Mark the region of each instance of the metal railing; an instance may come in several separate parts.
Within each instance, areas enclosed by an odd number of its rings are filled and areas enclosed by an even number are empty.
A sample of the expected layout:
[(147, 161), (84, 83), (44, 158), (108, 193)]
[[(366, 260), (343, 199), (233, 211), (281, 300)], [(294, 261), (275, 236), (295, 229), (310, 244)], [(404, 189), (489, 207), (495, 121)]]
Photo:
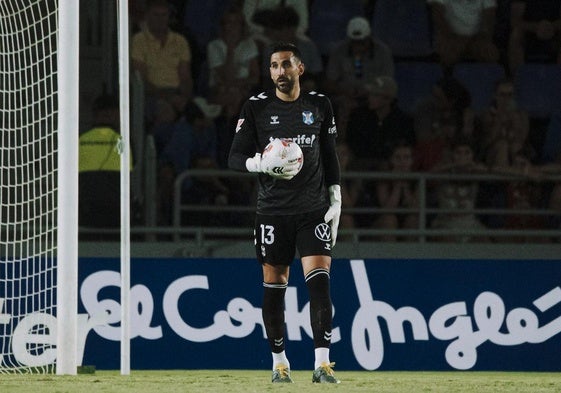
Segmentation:
[[(489, 237), (495, 239), (521, 237), (532, 239), (548, 238), (559, 243), (561, 237), (561, 228), (527, 229), (503, 229), (499, 228), (475, 229), (435, 229), (430, 227), (429, 218), (439, 214), (469, 214), (491, 216), (507, 216), (511, 215), (552, 217), (561, 215), (561, 212), (548, 209), (512, 209), (487, 207), (466, 209), (445, 209), (433, 206), (428, 201), (429, 190), (435, 183), (451, 181), (464, 181), (484, 183), (506, 183), (514, 181), (535, 181), (520, 176), (488, 174), (452, 174), (415, 172), (411, 173), (371, 172), (342, 172), (342, 179), (359, 181), (402, 180), (416, 182), (418, 191), (418, 207), (388, 209), (375, 206), (367, 206), (348, 208), (343, 208), (343, 214), (364, 214), (373, 216), (385, 213), (410, 214), (418, 214), (418, 228), (410, 229), (340, 228), (339, 235), (342, 241), (358, 242), (362, 240), (390, 236), (414, 238), (416, 242), (438, 241), (444, 237), (457, 236)], [(223, 205), (182, 203), (182, 184), (187, 178), (208, 177), (257, 179), (255, 174), (221, 170), (187, 170), (177, 176), (174, 187), (173, 218), (172, 228), (159, 228), (172, 237), (172, 241), (179, 241), (188, 237), (193, 238), (200, 244), (213, 239), (229, 239), (236, 240), (245, 239), (254, 232), (252, 226), (242, 227), (236, 225), (215, 227), (203, 225), (193, 226), (183, 220), (190, 212), (225, 213), (242, 213), (253, 214), (255, 205)], [(551, 175), (540, 178), (540, 183), (561, 183), (561, 175)]]

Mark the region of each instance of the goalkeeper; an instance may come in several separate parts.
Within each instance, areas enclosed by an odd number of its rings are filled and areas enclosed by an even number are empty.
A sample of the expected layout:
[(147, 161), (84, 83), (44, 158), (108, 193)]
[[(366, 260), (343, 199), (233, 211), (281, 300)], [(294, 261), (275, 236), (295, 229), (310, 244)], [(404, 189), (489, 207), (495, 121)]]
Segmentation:
[[(258, 193), (255, 226), (255, 244), (257, 258), (262, 267), (264, 288), (262, 310), (264, 325), (272, 353), (273, 367), (272, 382), (292, 382), (290, 375), (290, 364), (285, 351), (285, 339), (284, 300), (289, 278), (290, 266), (298, 250), (310, 299), (310, 314), (315, 352), (315, 360), (312, 382), (337, 383), (329, 356), (332, 326), (332, 304), (330, 294), (330, 278), (331, 250), (335, 244), (341, 208), (340, 171), (335, 147), (337, 132), (331, 104), (328, 98), (321, 94), (301, 92), (300, 79), (305, 69), (299, 49), (292, 44), (279, 43), (272, 47), (270, 58), (270, 75), (276, 89), (251, 97), (242, 108), (229, 156), (229, 168), (242, 171), (258, 172)], [(273, 138), (290, 139), (298, 144), (303, 152), (303, 166), (285, 162), (271, 162), (260, 154)]]

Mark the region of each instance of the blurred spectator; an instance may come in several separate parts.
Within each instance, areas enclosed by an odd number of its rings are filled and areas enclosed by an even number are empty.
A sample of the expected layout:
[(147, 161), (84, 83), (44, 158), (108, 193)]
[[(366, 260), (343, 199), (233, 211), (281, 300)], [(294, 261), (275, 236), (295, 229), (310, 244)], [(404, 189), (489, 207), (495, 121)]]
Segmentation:
[(276, 8), (270, 12), (271, 16), (271, 21), (264, 26), (264, 36), (266, 41), (262, 42), (261, 50), (262, 60), (262, 68), (261, 69), (262, 79), (261, 86), (269, 84), (270, 88), (274, 87), (270, 77), (269, 66), (270, 68), (270, 57), (266, 46), (275, 42), (286, 42), (293, 43), (298, 46), (302, 54), (302, 58), (306, 71), (301, 78), (301, 87), (303, 91), (311, 91), (318, 90), (319, 85), (323, 72), (323, 61), (317, 45), (311, 40), (307, 38), (303, 38), (297, 34), (297, 29), (299, 22), (299, 16), (293, 7), (281, 7)]
[(502, 79), (496, 84), (493, 102), (490, 108), (485, 111), (482, 116), (482, 125), (481, 146), (485, 162), (489, 167), (498, 166), (504, 167), (511, 165), (510, 160), (514, 153), (520, 151), (527, 142), (528, 138), (530, 125), (528, 113), (518, 108), (515, 96), (514, 84), (512, 80), (508, 79)]
[(394, 76), (394, 65), (391, 51), (386, 45), (371, 35), (370, 21), (363, 17), (354, 17), (347, 24), (347, 39), (339, 43), (329, 55), (326, 71), (326, 77), (324, 87), (327, 92), (331, 94), (332, 100), (338, 119), (338, 128), (343, 137), (346, 131), (349, 113), (368, 97), (368, 93), (366, 86), (374, 84), (377, 77), (382, 76)]
[(183, 31), (192, 45), (191, 49), (194, 53), (206, 55), (206, 49), (209, 42), (216, 38), (219, 34), (220, 24), (216, 22), (219, 21), (221, 16), (230, 8), (241, 8), (243, 0), (207, 0), (203, 1), (187, 0), (175, 0), (176, 3), (182, 3), (183, 5), (181, 10)]
[(146, 25), (144, 29), (133, 36), (131, 46), (131, 55), (133, 69), (139, 72), (144, 82), (146, 96), (145, 115), (150, 124), (159, 121), (160, 110), (167, 106), (174, 110), (176, 115), (183, 111), (187, 102), (191, 99), (193, 84), (191, 72), (191, 52), (187, 40), (180, 34), (170, 30), (169, 25), (170, 10), (168, 2), (164, 0), (151, 0), (147, 6), (146, 15)]
[(412, 146), (415, 142), (412, 120), (399, 109), (396, 102), (398, 88), (394, 78), (387, 76), (382, 76), (374, 79), (372, 83), (366, 86), (368, 93), (366, 105), (361, 105), (352, 111), (349, 120), (349, 126), (346, 135), (346, 141), (354, 156), (353, 168), (360, 170), (382, 170), (386, 168), (394, 146), (399, 141), (405, 140)]
[[(475, 208), (478, 195), (479, 186), (477, 181), (461, 179), (441, 181), (437, 187), (438, 209), (453, 209), (457, 212), (446, 212), (438, 213), (431, 223), (432, 229), (438, 229), (455, 231), (472, 230), (482, 230), (486, 228), (474, 213), (469, 211)], [(453, 154), (451, 163), (437, 166), (432, 170), (435, 172), (457, 174), (474, 174), (487, 172), (487, 167), (476, 161), (472, 143), (468, 138), (460, 137), (453, 144)], [(448, 242), (489, 242), (488, 238), (484, 236), (475, 236), (467, 234), (452, 235), (437, 236), (436, 240)]]
[[(79, 226), (102, 228), (118, 228), (120, 224), (120, 160), (119, 145), (121, 137), (119, 130), (120, 119), (119, 98), (111, 95), (102, 95), (95, 100), (93, 107), (94, 122), (92, 128), (80, 135), (79, 140)], [(108, 239), (104, 235), (95, 236), (97, 240)], [(132, 153), (131, 155), (131, 170), (132, 168)]]
[[(172, 210), (174, 195), (174, 185), (176, 177), (187, 169), (214, 169), (218, 167), (216, 160), (216, 129), (213, 121), (220, 113), (221, 109), (218, 105), (209, 104), (204, 98), (196, 97), (187, 106), (183, 116), (175, 123), (157, 126), (160, 130), (153, 131), (156, 137), (163, 138), (167, 133), (167, 139), (159, 143), (162, 149), (158, 158), (159, 172), (159, 213), (160, 224), (169, 225), (172, 221)], [(228, 201), (229, 188), (218, 178), (188, 177), (182, 182), (181, 201), (185, 203), (226, 204)], [(208, 223), (209, 217), (200, 216), (194, 212), (189, 212), (189, 224)]]
[[(523, 214), (517, 213), (517, 210), (536, 210), (544, 207), (544, 201), (543, 186), (539, 181), (542, 175), (540, 169), (532, 164), (536, 157), (534, 150), (527, 146), (512, 153), (511, 163), (504, 165), (498, 165), (492, 168), (493, 172), (514, 175), (518, 178), (510, 182), (506, 183), (506, 204), (505, 208), (513, 212), (506, 216), (503, 228), (509, 230), (530, 230), (545, 229), (546, 225), (546, 221), (545, 216), (539, 215)], [(498, 240), (509, 242), (548, 242), (546, 238), (517, 236), (513, 237), (502, 237)]]
[(238, 115), (241, 103), (248, 97), (250, 92), (259, 82), (260, 76), (258, 47), (253, 39), (247, 33), (247, 27), (243, 14), (240, 9), (232, 8), (224, 13), (220, 20), (220, 36), (208, 44), (207, 53), (207, 61), (209, 69), (209, 83), (211, 100), (224, 108), (224, 112), (229, 116)]
[(435, 29), (435, 48), (443, 66), (449, 67), (463, 60), (473, 60), (481, 62), (499, 62), (499, 51), (493, 41), (497, 5), (495, 0), (477, 0), (467, 1), (445, 0), (426, 0), (431, 8), (433, 25)]
[(458, 127), (458, 122), (451, 116), (447, 116), (443, 115), (434, 123), (431, 135), (417, 142), (415, 146), (415, 156), (416, 170), (423, 172), (427, 172), (432, 170), (436, 167), (451, 163), (452, 161), (452, 147), (453, 141), (459, 136)]
[(300, 0), (244, 0), (243, 5), (243, 11), (251, 33), (256, 40), (262, 40), (267, 42), (267, 38), (264, 35), (265, 31), (265, 27), (271, 23), (275, 17), (274, 9), (281, 6), (286, 7), (292, 7), (296, 12), (298, 16), (298, 25), (296, 29), (296, 34), (302, 39), (309, 39), (306, 34), (308, 29), (309, 16), (308, 11), (308, 2)]
[[(378, 181), (375, 185), (377, 205), (382, 208), (392, 209), (405, 208), (419, 208), (418, 191), (418, 183), (414, 180), (393, 179), (385, 181)], [(380, 215), (375, 221), (373, 226), (377, 229), (387, 229), (391, 230), (402, 229), (418, 229), (419, 221), (419, 213), (407, 213), (387, 212)], [(395, 173), (408, 173), (412, 171), (414, 166), (413, 146), (408, 143), (398, 143), (393, 147), (389, 161), (389, 166), (388, 171)], [(396, 241), (399, 239), (411, 239), (411, 237), (399, 238), (395, 235), (389, 235), (382, 237), (382, 241)]]
[(414, 125), (416, 140), (419, 142), (432, 138), (435, 132), (440, 133), (440, 123), (445, 118), (447, 123), (454, 122), (457, 133), (469, 137), (473, 137), (476, 129), (476, 118), (475, 113), (471, 105), (471, 97), (468, 90), (456, 79), (451, 76), (444, 76), (438, 80), (432, 89), (431, 95), (420, 101), (416, 107), (414, 117)]
[(144, 17), (146, 5), (144, 0), (128, 0), (128, 9), (130, 20), (130, 27), (133, 34), (137, 32), (142, 28), (145, 21)]
[(558, 61), (561, 48), (561, 2), (557, 0), (512, 0), (510, 16), (511, 28), (508, 51), (508, 60), (511, 74), (515, 74), (518, 66), (527, 61), (531, 62), (550, 63)]
[(554, 163), (561, 164), (561, 109), (552, 114), (547, 125), (543, 146), (541, 150), (541, 161), (544, 163)]

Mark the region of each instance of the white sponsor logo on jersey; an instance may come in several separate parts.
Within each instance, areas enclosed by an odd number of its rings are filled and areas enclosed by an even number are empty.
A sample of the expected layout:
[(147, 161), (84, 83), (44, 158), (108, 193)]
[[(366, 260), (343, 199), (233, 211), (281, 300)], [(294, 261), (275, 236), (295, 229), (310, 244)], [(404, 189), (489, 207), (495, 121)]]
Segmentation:
[(278, 121), (279, 116), (278, 115), (274, 115), (270, 117), (271, 119), (270, 125), (271, 124), (280, 124), (279, 119)]
[(295, 137), (290, 138), (286, 138), (289, 139), (296, 143), (301, 147), (312, 147), (313, 144), (316, 138), (316, 134), (308, 135), (304, 134), (300, 134)]

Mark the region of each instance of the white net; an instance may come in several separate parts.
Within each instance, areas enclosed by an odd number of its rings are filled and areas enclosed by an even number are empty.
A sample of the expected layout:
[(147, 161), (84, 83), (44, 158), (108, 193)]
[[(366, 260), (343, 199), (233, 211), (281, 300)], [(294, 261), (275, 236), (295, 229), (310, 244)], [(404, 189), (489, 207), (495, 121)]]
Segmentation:
[(56, 331), (54, 320), (56, 316), (56, 268), (57, 116), (57, 0), (0, 0), (0, 252), (0, 373), (6, 372), (53, 371), (55, 361)]

